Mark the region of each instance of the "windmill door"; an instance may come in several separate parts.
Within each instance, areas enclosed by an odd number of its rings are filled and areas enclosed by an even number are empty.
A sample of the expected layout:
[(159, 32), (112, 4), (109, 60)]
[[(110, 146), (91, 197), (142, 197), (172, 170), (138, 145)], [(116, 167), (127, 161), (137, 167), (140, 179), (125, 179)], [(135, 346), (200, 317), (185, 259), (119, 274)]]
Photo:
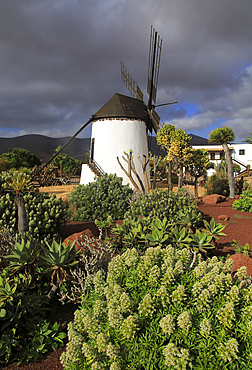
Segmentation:
[(90, 156), (92, 162), (94, 158), (94, 148), (95, 138), (92, 138), (91, 145), (91, 151)]

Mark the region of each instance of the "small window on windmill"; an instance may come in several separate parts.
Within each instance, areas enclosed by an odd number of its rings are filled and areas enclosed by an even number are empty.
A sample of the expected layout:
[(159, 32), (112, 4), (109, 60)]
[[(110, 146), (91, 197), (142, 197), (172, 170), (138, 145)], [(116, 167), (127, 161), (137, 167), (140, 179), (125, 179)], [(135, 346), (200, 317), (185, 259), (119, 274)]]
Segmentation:
[(245, 155), (245, 149), (240, 149), (239, 151), (239, 155)]

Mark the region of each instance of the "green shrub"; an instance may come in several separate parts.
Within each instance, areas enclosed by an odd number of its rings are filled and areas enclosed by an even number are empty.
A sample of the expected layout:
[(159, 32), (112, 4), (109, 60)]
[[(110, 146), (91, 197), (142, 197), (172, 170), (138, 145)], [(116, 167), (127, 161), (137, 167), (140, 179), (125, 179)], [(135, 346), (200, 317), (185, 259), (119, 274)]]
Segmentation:
[(214, 174), (208, 178), (204, 186), (207, 195), (216, 194), (227, 196), (229, 195), (229, 183), (227, 178), (218, 176), (219, 175)]
[(43, 282), (41, 274), (37, 273), (36, 285), (31, 277), (20, 273), (13, 275), (8, 268), (1, 273), (0, 280), (0, 363), (7, 363), (12, 360), (27, 361), (36, 360), (43, 354), (49, 350), (56, 349), (63, 344), (63, 340), (66, 336), (61, 327), (57, 322), (52, 325), (47, 321), (48, 311), (48, 304), (45, 293), (48, 288), (48, 283)]
[(235, 209), (239, 211), (246, 212), (252, 212), (252, 190), (250, 186), (247, 190), (243, 191), (238, 200), (235, 200), (232, 206)]
[[(38, 191), (24, 195), (25, 205), (26, 210), (29, 223), (29, 235), (36, 240), (41, 241), (45, 239), (53, 239), (51, 238), (59, 239), (64, 229), (67, 218), (67, 211), (65, 203), (60, 199), (56, 198), (55, 194), (51, 195), (47, 193), (40, 193)], [(17, 207), (15, 197), (12, 193), (6, 193), (0, 197), (0, 228), (4, 227), (9, 229), (11, 233), (18, 233), (18, 224)]]
[(111, 216), (113, 220), (122, 219), (129, 206), (129, 202), (131, 198), (133, 191), (128, 185), (122, 185), (122, 178), (117, 177), (115, 174), (105, 174), (92, 182), (86, 185), (80, 185), (73, 191), (71, 193), (69, 200), (69, 205), (72, 221), (95, 221), (96, 219), (100, 221), (105, 220), (110, 216)]
[(156, 189), (149, 193), (142, 196), (135, 202), (130, 204), (130, 208), (125, 214), (125, 219), (131, 219), (136, 220), (140, 216), (148, 217), (149, 216), (154, 218), (157, 217), (162, 220), (165, 216), (170, 222), (175, 222), (179, 219), (178, 214), (179, 210), (180, 211), (185, 214), (189, 211), (194, 211), (197, 213), (197, 217), (195, 219), (194, 226), (196, 226), (200, 223), (202, 219), (202, 215), (197, 206), (195, 202), (192, 201), (184, 190), (181, 190), (176, 193), (174, 192), (169, 192), (165, 190)]
[(66, 352), (62, 354), (61, 361), (65, 370), (84, 369), (124, 370), (125, 369), (138, 370), (190, 369), (252, 369), (251, 349), (252, 335), (252, 291), (251, 278), (246, 278), (246, 267), (241, 267), (234, 276), (231, 275), (232, 259), (228, 260), (225, 265), (215, 257), (201, 262), (199, 254), (194, 268), (190, 268), (192, 256), (188, 249), (176, 250), (169, 245), (166, 249), (150, 248), (141, 256), (135, 249), (127, 250), (124, 254), (116, 256), (109, 265), (109, 271), (106, 279), (99, 272), (94, 279), (88, 294), (84, 297), (81, 305), (75, 313), (75, 320), (68, 325), (69, 341)]

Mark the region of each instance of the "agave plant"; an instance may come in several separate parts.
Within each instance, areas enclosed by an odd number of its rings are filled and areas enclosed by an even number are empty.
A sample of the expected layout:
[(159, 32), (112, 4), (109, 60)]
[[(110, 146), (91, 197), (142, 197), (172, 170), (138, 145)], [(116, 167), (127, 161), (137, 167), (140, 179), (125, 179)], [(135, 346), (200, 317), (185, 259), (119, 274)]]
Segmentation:
[(170, 237), (172, 244), (176, 246), (178, 248), (190, 248), (191, 242), (192, 242), (192, 238), (189, 236), (192, 235), (187, 232), (185, 227), (184, 227), (181, 229), (179, 229), (176, 225), (175, 227), (171, 229)]
[(166, 217), (164, 217), (161, 221), (157, 216), (154, 221), (154, 222), (151, 223), (150, 227), (153, 233), (149, 234), (145, 237), (148, 242), (149, 240), (150, 245), (157, 245), (161, 246), (168, 240), (169, 234), (168, 232), (173, 224), (169, 223)]
[(1, 309), (2, 306), (5, 301), (12, 301), (13, 299), (14, 294), (17, 288), (17, 283), (5, 276), (0, 276), (0, 316), (1, 318), (3, 314), (3, 309)]
[(191, 236), (192, 238), (191, 247), (193, 250), (193, 256), (194, 254), (193, 260), (191, 266), (193, 265), (196, 259), (196, 256), (199, 251), (202, 252), (207, 253), (206, 249), (212, 249), (216, 247), (212, 244), (211, 244), (213, 237), (206, 232), (201, 233), (198, 229), (197, 229), (195, 234), (192, 234)]
[(195, 227), (198, 222), (201, 221), (202, 217), (200, 217), (199, 213), (195, 211), (197, 210), (192, 209), (188, 209), (186, 213), (181, 212), (180, 210), (178, 213), (178, 218), (177, 223), (182, 226), (180, 227), (185, 227), (186, 229), (186, 231), (188, 231), (192, 233), (195, 231)]
[(203, 229), (210, 235), (211, 235), (215, 243), (217, 242), (215, 241), (219, 239), (219, 236), (226, 236), (226, 234), (222, 232), (226, 226), (220, 223), (215, 223), (215, 221), (213, 217), (210, 222), (209, 224), (206, 220), (203, 221), (206, 229)]
[(10, 262), (10, 266), (9, 266), (11, 273), (13, 273), (20, 272), (25, 273), (26, 276), (30, 276), (33, 277), (34, 275), (37, 258), (38, 250), (29, 240), (25, 242), (24, 238), (23, 240), (22, 238), (21, 243), (16, 242), (13, 249), (12, 250), (12, 255), (4, 256), (5, 259)]
[(42, 246), (45, 255), (40, 257), (39, 261), (42, 265), (44, 269), (44, 273), (47, 275), (50, 275), (52, 285), (59, 287), (66, 278), (67, 274), (67, 270), (77, 264), (76, 256), (81, 252), (81, 250), (73, 251), (75, 243), (75, 241), (66, 246), (64, 243), (57, 243), (54, 239), (51, 245), (46, 241), (46, 247)]

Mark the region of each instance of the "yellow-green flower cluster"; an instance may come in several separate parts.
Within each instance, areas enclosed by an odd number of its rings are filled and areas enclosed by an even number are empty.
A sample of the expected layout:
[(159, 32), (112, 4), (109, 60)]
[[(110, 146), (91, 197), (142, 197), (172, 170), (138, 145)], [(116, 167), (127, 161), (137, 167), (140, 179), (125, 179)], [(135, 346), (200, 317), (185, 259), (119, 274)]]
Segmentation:
[(224, 343), (221, 343), (219, 349), (220, 356), (224, 362), (230, 362), (238, 358), (237, 353), (238, 355), (238, 343), (236, 339), (232, 338), (231, 339)]
[(162, 318), (159, 324), (162, 329), (162, 331), (166, 334), (170, 335), (170, 334), (174, 333), (175, 329), (175, 325), (173, 317), (171, 314), (167, 314), (163, 319)]
[(189, 330), (192, 326), (191, 317), (188, 311), (185, 311), (179, 315), (177, 319), (177, 323), (180, 328), (188, 332)]
[(191, 369), (192, 367), (189, 351), (188, 349), (182, 348), (181, 349), (177, 348), (175, 344), (174, 343), (170, 343), (164, 348), (163, 352), (165, 359), (165, 365), (169, 367), (170, 369), (179, 370), (186, 370), (188, 365)]
[(237, 358), (241, 356), (245, 364), (250, 355), (246, 352), (246, 341), (250, 341), (252, 336), (252, 291), (251, 280), (245, 276), (245, 269), (240, 269), (235, 276), (231, 276), (232, 260), (228, 260), (225, 264), (219, 261), (217, 257), (209, 258), (203, 261), (203, 257), (197, 257), (192, 265), (193, 256), (188, 249), (176, 250), (170, 245), (165, 248), (150, 248), (142, 255), (134, 249), (128, 250), (123, 254), (114, 258), (110, 263), (107, 278), (100, 273), (95, 276), (87, 296), (83, 297), (82, 305), (75, 313), (74, 323), (70, 325), (68, 330), (69, 340), (66, 353), (62, 355), (62, 362), (65, 370), (71, 370), (75, 368), (73, 364), (83, 364), (90, 370), (104, 366), (104, 370), (118, 370), (134, 368), (136, 364), (141, 363), (142, 368), (148, 368), (150, 349), (153, 353), (153, 359), (158, 359), (154, 367), (184, 370), (195, 367), (200, 368), (204, 362), (206, 368), (223, 368), (228, 366), (227, 361), (238, 366)]
[(185, 292), (185, 287), (183, 285), (179, 285), (176, 290), (173, 291), (171, 295), (172, 302), (175, 303), (181, 303), (185, 298), (186, 297)]
[(217, 317), (221, 324), (228, 327), (232, 327), (233, 322), (236, 318), (234, 310), (234, 302), (231, 301), (231, 302), (226, 303), (224, 306), (217, 311)]
[(148, 316), (152, 316), (155, 310), (152, 298), (150, 293), (149, 293), (147, 294), (146, 294), (140, 303), (138, 309), (140, 316), (146, 317)]
[(200, 328), (201, 332), (202, 332), (207, 335), (209, 335), (212, 330), (212, 328), (210, 320), (209, 320), (205, 318), (205, 320), (204, 318), (200, 324)]

